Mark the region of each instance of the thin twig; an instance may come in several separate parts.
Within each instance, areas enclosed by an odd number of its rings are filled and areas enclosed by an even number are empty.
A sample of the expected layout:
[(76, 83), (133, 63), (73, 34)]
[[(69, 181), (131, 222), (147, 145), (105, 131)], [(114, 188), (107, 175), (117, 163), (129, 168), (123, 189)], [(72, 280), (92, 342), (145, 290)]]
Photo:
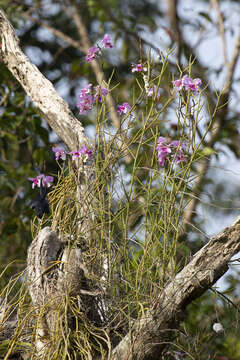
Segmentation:
[(30, 15), (29, 13), (25, 12), (21, 15), (25, 18), (30, 20), (36, 24), (40, 25), (40, 26), (45, 28), (48, 29), (51, 33), (57, 37), (62, 39), (72, 46), (80, 50), (80, 51), (84, 51), (80, 42), (73, 39), (61, 31), (55, 28), (36, 18)]
[(140, 40), (142, 44), (143, 44), (155, 50), (158, 55), (159, 53), (159, 48), (152, 43), (147, 40), (143, 38), (137, 33), (133, 31), (128, 27), (120, 20), (114, 14), (110, 7), (108, 6), (103, 2), (101, 5), (108, 16), (110, 20), (114, 21), (115, 24), (127, 34), (135, 39), (136, 41), (135, 43), (137, 44), (136, 49), (138, 49), (138, 41)]
[(173, 35), (174, 40), (175, 40), (178, 45), (178, 51), (177, 56), (179, 64), (181, 64), (182, 45), (183, 41), (182, 33), (179, 24), (177, 12), (178, 0), (168, 0), (168, 15), (170, 23), (171, 32)]
[(227, 51), (225, 35), (223, 20), (222, 13), (221, 13), (219, 5), (218, 0), (211, 0), (211, 3), (213, 7), (215, 7), (217, 13), (218, 23), (218, 27), (220, 36), (222, 41), (223, 53), (224, 61), (226, 67), (228, 63), (227, 56)]

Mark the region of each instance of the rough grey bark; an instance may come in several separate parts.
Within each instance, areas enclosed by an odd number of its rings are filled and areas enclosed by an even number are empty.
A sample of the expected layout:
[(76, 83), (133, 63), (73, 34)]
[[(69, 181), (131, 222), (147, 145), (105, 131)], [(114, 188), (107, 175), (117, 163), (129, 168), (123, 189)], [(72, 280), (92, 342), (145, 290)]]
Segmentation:
[(58, 95), (51, 82), (44, 77), (35, 65), (31, 63), (26, 55), (22, 51), (19, 46), (19, 41), (12, 26), (8, 21), (3, 11), (0, 8), (0, 31), (1, 45), (0, 54), (2, 59), (7, 67), (13, 75), (19, 82), (42, 115), (47, 122), (56, 133), (65, 143), (71, 150), (75, 150), (83, 143), (87, 143), (89, 142), (88, 138), (84, 136), (84, 130), (81, 124), (73, 115), (65, 101)]
[[(84, 306), (84, 302), (91, 303), (91, 313), (94, 314), (94, 320), (101, 324), (98, 314), (96, 297), (100, 294), (100, 289), (88, 290), (88, 286), (87, 271), (82, 259), (82, 253), (80, 248), (69, 243), (66, 238), (62, 238), (54, 231), (49, 227), (45, 227), (39, 233), (33, 241), (28, 250), (27, 267), (27, 271), (28, 287), (32, 302), (39, 314), (36, 338), (36, 347), (38, 351), (43, 350), (52, 335), (57, 329), (58, 318), (64, 311), (63, 309), (67, 299), (74, 299), (81, 300), (81, 307), (83, 312)], [(40, 310), (47, 307), (47, 311)]]

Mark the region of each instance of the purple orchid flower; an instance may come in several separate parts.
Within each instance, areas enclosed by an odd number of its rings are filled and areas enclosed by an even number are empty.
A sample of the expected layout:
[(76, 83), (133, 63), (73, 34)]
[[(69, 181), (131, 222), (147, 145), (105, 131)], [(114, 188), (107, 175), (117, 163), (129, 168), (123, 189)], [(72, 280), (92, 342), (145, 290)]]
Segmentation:
[(111, 39), (109, 34), (105, 34), (103, 39), (101, 40), (103, 41), (101, 41), (104, 46), (104, 48), (113, 48), (113, 43), (112, 45)]
[(118, 105), (117, 113), (118, 112), (120, 114), (124, 113), (125, 115), (131, 108), (131, 106), (126, 102), (121, 105)]
[(56, 157), (56, 161), (57, 161), (61, 158), (62, 160), (66, 160), (66, 154), (65, 150), (59, 147), (52, 147), (52, 151), (54, 152)]

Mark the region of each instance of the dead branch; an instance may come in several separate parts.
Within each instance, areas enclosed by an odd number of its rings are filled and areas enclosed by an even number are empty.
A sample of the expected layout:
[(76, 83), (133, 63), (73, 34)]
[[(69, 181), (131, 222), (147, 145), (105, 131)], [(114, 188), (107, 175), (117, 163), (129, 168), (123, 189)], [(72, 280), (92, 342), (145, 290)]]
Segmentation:
[(1, 45), (0, 54), (5, 64), (12, 74), (19, 82), (28, 95), (34, 103), (36, 107), (41, 113), (47, 122), (56, 133), (66, 144), (71, 150), (76, 150), (81, 143), (88, 142), (88, 140), (84, 134), (84, 130), (79, 121), (74, 117), (65, 101), (58, 95), (51, 82), (44, 77), (34, 64), (33, 65), (19, 47), (19, 41), (13, 28), (6, 17), (3, 11), (0, 8), (0, 27)]
[[(63, 305), (68, 297), (72, 299), (76, 299), (81, 296), (81, 312), (85, 309), (86, 317), (91, 318), (91, 321), (101, 323), (97, 307), (97, 301), (100, 291), (95, 291), (95, 295), (88, 288), (88, 280), (85, 275), (81, 249), (76, 246), (71, 246), (54, 231), (49, 227), (45, 227), (39, 233), (33, 241), (28, 250), (27, 268), (28, 288), (33, 304), (40, 314), (41, 318), (38, 322), (38, 329), (36, 345), (38, 350), (41, 350), (45, 345), (41, 338), (48, 339), (56, 331), (58, 318), (63, 311)], [(91, 309), (91, 314), (86, 314)], [(88, 304), (91, 303), (91, 308)], [(45, 311), (40, 310), (45, 308)]]

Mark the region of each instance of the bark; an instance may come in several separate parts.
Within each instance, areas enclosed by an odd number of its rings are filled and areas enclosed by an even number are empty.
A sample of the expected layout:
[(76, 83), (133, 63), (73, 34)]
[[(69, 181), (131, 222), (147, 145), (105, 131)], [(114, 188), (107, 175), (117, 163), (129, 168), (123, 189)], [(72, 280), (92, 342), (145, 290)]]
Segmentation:
[[(80, 248), (75, 245), (70, 245), (68, 239), (62, 238), (54, 231), (49, 227), (45, 227), (39, 233), (33, 241), (28, 251), (27, 265), (27, 271), (28, 287), (32, 302), (39, 314), (38, 323), (36, 345), (37, 350), (40, 351), (46, 347), (46, 341), (49, 342), (49, 338), (54, 337), (58, 327), (59, 322), (59, 318), (64, 311), (64, 307), (67, 306), (67, 302), (74, 299), (81, 302), (81, 311), (85, 312), (86, 317), (99, 326), (101, 325), (101, 320), (98, 314), (97, 302), (98, 296), (102, 292), (97, 288), (89, 288), (90, 282), (87, 277), (88, 273), (82, 259), (82, 253)], [(69, 311), (69, 320), (68, 324), (71, 329), (71, 311)]]
[(35, 65), (33, 65), (19, 47), (19, 41), (12, 26), (8, 21), (3, 11), (0, 8), (0, 27), (1, 49), (0, 54), (3, 61), (12, 74), (19, 82), (28, 95), (49, 125), (71, 150), (76, 150), (83, 142), (88, 143), (89, 141), (84, 134), (84, 130), (80, 122), (73, 115), (65, 101), (58, 95), (51, 82), (44, 77)]

